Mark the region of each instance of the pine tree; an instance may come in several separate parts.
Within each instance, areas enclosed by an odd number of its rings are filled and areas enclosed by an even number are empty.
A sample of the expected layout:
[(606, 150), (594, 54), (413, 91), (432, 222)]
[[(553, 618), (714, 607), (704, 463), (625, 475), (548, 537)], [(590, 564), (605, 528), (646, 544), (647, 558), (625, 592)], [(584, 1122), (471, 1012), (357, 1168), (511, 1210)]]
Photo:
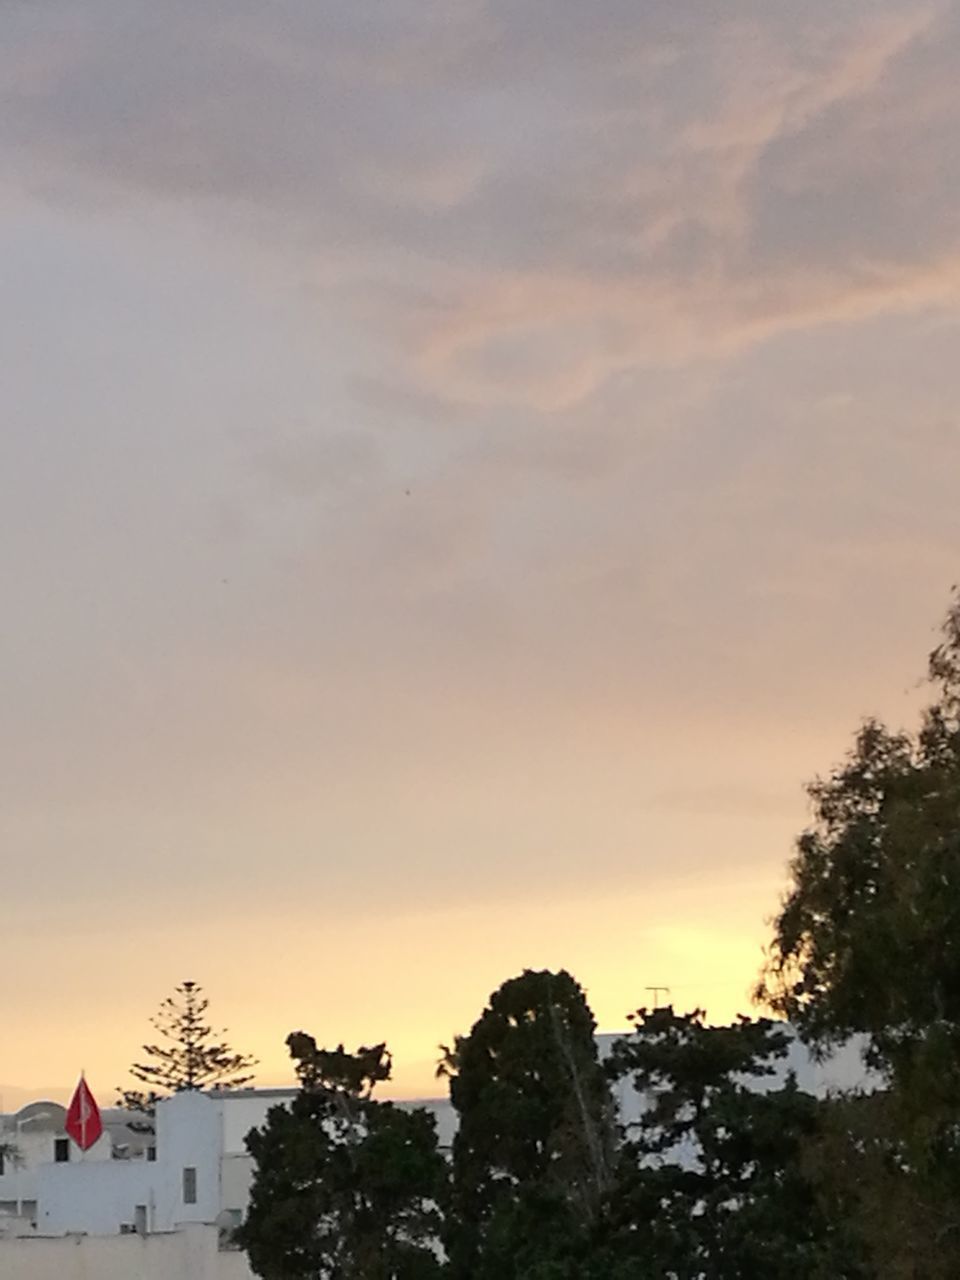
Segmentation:
[[(216, 1087), (226, 1089), (240, 1088), (252, 1081), (257, 1059), (238, 1053), (224, 1039), (226, 1029), (216, 1030), (205, 1020), (209, 1002), (199, 984), (185, 980), (175, 990), (174, 995), (165, 999), (151, 1022), (162, 1038), (156, 1043), (142, 1045), (146, 1060), (131, 1064), (130, 1074), (148, 1087), (144, 1090), (120, 1090), (120, 1105), (151, 1118), (156, 1102), (171, 1093)], [(136, 1127), (151, 1129), (152, 1125), (148, 1123)]]

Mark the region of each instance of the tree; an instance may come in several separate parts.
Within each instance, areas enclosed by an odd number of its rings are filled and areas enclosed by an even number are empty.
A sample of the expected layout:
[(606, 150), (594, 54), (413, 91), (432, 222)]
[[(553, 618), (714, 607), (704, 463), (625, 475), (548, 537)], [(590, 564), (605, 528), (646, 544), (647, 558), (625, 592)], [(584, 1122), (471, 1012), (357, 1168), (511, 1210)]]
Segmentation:
[(616, 1188), (610, 1199), (596, 1274), (740, 1280), (760, 1276), (786, 1280), (859, 1275), (849, 1240), (826, 1213), (804, 1165), (805, 1152), (818, 1123), (818, 1100), (800, 1091), (791, 1075), (777, 1088), (765, 1086), (788, 1049), (789, 1032), (770, 1021), (742, 1018), (728, 1026), (705, 1026), (701, 1010), (681, 1016), (668, 1007), (633, 1014), (634, 1034), (615, 1043), (607, 1068), (613, 1080), (627, 1081), (644, 1101), (637, 1119), (629, 1124), (620, 1155)]
[(832, 1206), (834, 1215), (846, 1223), (849, 1234), (859, 1242), (869, 1275), (879, 1280), (953, 1280), (960, 1272), (957, 1253), (943, 1229), (943, 1206), (912, 1166), (898, 1092), (889, 1090), (833, 1097), (822, 1103), (818, 1131), (806, 1152), (805, 1165), (822, 1201)]
[(614, 1136), (613, 1102), (597, 1057), (594, 1020), (581, 988), (567, 972), (527, 971), (499, 987), (470, 1033), (445, 1050), (441, 1070), (450, 1077), (450, 1096), (460, 1121), (453, 1147), (453, 1192), (447, 1239), (452, 1276), (479, 1280), (541, 1280), (579, 1275), (573, 1264), (599, 1217), (610, 1182)]
[(0, 1139), (0, 1175), (2, 1175), (4, 1169), (5, 1163), (9, 1163), (14, 1168), (19, 1166), (22, 1162), (21, 1152), (15, 1142), (7, 1140)]
[[(209, 1003), (199, 984), (185, 980), (175, 990), (174, 995), (163, 1001), (157, 1015), (150, 1021), (161, 1037), (159, 1043), (142, 1045), (146, 1060), (132, 1064), (129, 1074), (149, 1087), (145, 1090), (120, 1090), (120, 1105), (152, 1118), (156, 1102), (165, 1095), (188, 1090), (201, 1090), (214, 1087), (230, 1089), (243, 1087), (254, 1078), (252, 1070), (258, 1063), (255, 1058), (237, 1052), (223, 1039), (225, 1029), (215, 1031), (205, 1019)], [(149, 1123), (137, 1127), (152, 1128)]]
[(828, 1046), (861, 1031), (869, 1037), (871, 1061), (882, 1070), (908, 1073), (918, 1056), (941, 1055), (952, 1085), (960, 1083), (960, 1062), (953, 1050), (960, 1041), (960, 618), (960, 599), (957, 595), (944, 623), (942, 642), (929, 657), (929, 681), (938, 695), (924, 713), (918, 734), (895, 733), (874, 719), (862, 725), (846, 763), (808, 788), (814, 807), (814, 824), (800, 836), (790, 870), (792, 883), (774, 923), (774, 936), (757, 995), (794, 1022), (811, 1042)]
[(934, 694), (915, 733), (894, 732), (875, 719), (862, 725), (846, 763), (809, 787), (814, 809), (813, 824), (799, 837), (790, 870), (791, 884), (773, 924), (773, 940), (757, 994), (776, 1011), (791, 1019), (810, 1043), (822, 1049), (862, 1032), (867, 1037), (869, 1062), (883, 1073), (898, 1097), (890, 1116), (895, 1117), (918, 1196), (938, 1200), (941, 1210), (937, 1233), (942, 1248), (953, 1247), (960, 1273), (960, 1067), (960, 596), (956, 592), (942, 628), (941, 641), (928, 658), (928, 683)]
[(373, 1087), (390, 1076), (390, 1058), (383, 1043), (354, 1053), (318, 1049), (314, 1038), (300, 1031), (288, 1037), (287, 1044), (295, 1061), (300, 1088), (291, 1106), (271, 1108), (263, 1128), (250, 1131), (245, 1142), (256, 1163), (247, 1218), (238, 1233), (238, 1242), (247, 1250), (252, 1270), (264, 1280), (431, 1280), (441, 1274), (439, 1237), (448, 1166), (438, 1150), (434, 1116), (424, 1108), (409, 1109), (372, 1099)]

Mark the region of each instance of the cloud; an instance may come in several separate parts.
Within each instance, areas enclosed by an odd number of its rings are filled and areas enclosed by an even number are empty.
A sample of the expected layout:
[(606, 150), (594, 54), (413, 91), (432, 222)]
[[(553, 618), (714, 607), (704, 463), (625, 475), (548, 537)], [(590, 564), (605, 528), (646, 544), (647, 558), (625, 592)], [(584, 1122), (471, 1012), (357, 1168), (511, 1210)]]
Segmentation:
[(392, 379), (417, 394), (463, 405), (518, 406), (549, 414), (581, 402), (624, 371), (731, 354), (782, 331), (956, 302), (960, 241), (952, 216), (960, 174), (960, 111), (953, 90), (960, 38), (956, 8), (852, 1), (839, 5), (665, 3), (490, 3), (355, 5), (285, 0), (275, 5), (147, 4), (94, 0), (82, 8), (52, 0), (10, 8), (0, 72), (12, 181), (51, 200), (93, 183), (111, 198), (174, 202), (233, 228), (272, 241), (272, 250), (368, 299)]

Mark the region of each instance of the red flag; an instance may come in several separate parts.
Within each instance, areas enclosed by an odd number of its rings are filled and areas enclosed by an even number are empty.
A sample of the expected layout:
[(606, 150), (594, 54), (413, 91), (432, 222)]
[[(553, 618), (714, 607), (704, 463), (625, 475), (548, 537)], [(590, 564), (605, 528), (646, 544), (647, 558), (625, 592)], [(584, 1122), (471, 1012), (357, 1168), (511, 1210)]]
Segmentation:
[(66, 1132), (84, 1152), (95, 1144), (103, 1133), (103, 1127), (99, 1108), (82, 1075), (69, 1105), (64, 1128)]

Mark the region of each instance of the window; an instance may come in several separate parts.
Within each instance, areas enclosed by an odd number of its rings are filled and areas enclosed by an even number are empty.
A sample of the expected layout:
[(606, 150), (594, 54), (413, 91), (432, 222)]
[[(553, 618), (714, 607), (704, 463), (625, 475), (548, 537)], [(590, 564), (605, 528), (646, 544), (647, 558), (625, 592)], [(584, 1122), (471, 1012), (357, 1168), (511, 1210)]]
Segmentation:
[(4, 1158), (4, 1152), (2, 1147), (0, 1147), (0, 1177), (4, 1176), (5, 1171)]
[(69, 1142), (69, 1138), (57, 1138), (54, 1142), (54, 1158), (55, 1162), (60, 1163), (69, 1162), (70, 1158)]
[(146, 1150), (146, 1158), (148, 1162), (156, 1162), (156, 1149), (155, 1145), (149, 1145)]
[(197, 1171), (195, 1167), (184, 1167), (182, 1173), (183, 1204), (197, 1204)]

